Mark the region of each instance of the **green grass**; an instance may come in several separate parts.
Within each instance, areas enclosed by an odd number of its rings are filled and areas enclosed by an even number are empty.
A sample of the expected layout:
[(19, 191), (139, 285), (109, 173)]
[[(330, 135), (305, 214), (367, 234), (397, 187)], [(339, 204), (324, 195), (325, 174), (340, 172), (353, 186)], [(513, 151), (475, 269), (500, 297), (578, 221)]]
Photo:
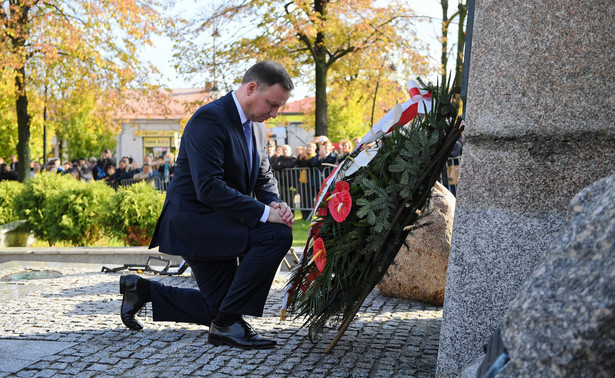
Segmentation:
[[(112, 237), (103, 237), (102, 239), (98, 240), (92, 244), (87, 247), (125, 247), (125, 244), (120, 240), (116, 238)], [(40, 240), (36, 240), (32, 245), (32, 247), (49, 247), (49, 244), (47, 242)], [(73, 247), (73, 245), (67, 242), (59, 241), (52, 246), (57, 247)]]
[(292, 246), (295, 247), (303, 248), (307, 239), (310, 223), (309, 221), (304, 220), (299, 217), (299, 220), (296, 216), (293, 231), (293, 242)]

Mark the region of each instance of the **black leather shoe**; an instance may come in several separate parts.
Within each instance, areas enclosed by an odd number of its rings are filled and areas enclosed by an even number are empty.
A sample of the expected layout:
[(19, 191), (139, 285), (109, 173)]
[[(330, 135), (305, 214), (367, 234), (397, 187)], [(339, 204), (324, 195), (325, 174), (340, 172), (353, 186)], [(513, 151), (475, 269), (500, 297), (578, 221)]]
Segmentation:
[(262, 349), (273, 348), (276, 344), (275, 340), (267, 338), (259, 337), (250, 325), (242, 319), (227, 327), (220, 327), (212, 322), (209, 331), (208, 342), (213, 345), (217, 346), (222, 345), (226, 345), (238, 347), (244, 349)]
[(120, 287), (120, 294), (123, 294), (123, 298), (121, 308), (121, 319), (125, 326), (132, 330), (138, 331), (143, 328), (142, 324), (137, 320), (135, 319), (135, 315), (142, 309), (145, 304), (139, 297), (137, 291), (137, 283), (140, 277), (136, 275), (124, 275), (120, 277), (119, 285)]

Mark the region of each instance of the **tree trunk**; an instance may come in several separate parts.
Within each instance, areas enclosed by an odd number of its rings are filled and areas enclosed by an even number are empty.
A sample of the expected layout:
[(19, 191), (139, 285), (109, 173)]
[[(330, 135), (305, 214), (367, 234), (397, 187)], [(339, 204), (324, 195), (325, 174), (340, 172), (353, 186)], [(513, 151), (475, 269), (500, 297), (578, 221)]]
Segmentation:
[(441, 66), (441, 85), (446, 85), (448, 56), (447, 54), (448, 44), (447, 37), (448, 39), (448, 29), (450, 22), (448, 18), (448, 0), (441, 0), (442, 12), (442, 35)]
[(324, 62), (317, 62), (315, 64), (315, 136), (323, 135), (328, 137), (327, 107), (328, 107), (326, 94), (327, 82), (327, 74), (328, 68)]
[[(325, 44), (325, 34), (323, 30), (318, 30), (314, 43), (313, 56), (315, 64), (315, 136), (323, 135), (328, 136), (327, 108), (328, 108), (326, 93), (327, 85), (327, 73), (328, 69), (327, 58), (328, 54)], [(315, 12), (319, 14), (321, 19), (326, 21), (328, 0), (315, 0), (313, 5)]]
[(468, 8), (467, 4), (459, 3), (459, 16), (458, 39), (457, 49), (456, 66), (456, 73), (454, 85), (456, 92), (460, 91), (463, 73), (463, 63), (465, 40), (465, 30), (464, 25), (467, 14)]
[(17, 94), (16, 106), (18, 129), (18, 136), (19, 138), (17, 146), (18, 168), (18, 181), (23, 182), (30, 178), (29, 166), (30, 160), (30, 149), (29, 145), (30, 139), (30, 117), (28, 113), (28, 100), (26, 90), (26, 76), (25, 67), (21, 67), (15, 71), (15, 79)]
[(30, 117), (28, 113), (28, 101), (26, 89), (27, 78), (25, 69), (27, 59), (26, 46), (29, 36), (30, 22), (28, 18), (28, 14), (32, 6), (32, 2), (10, 2), (13, 16), (10, 20), (5, 18), (4, 22), (8, 21), (9, 25), (4, 27), (12, 29), (11, 33), (4, 33), (9, 37), (11, 53), (20, 59), (20, 65), (14, 69), (16, 98), (16, 107), (18, 130), (17, 159), (18, 157), (18, 181), (23, 182), (30, 178), (29, 164), (30, 160)]

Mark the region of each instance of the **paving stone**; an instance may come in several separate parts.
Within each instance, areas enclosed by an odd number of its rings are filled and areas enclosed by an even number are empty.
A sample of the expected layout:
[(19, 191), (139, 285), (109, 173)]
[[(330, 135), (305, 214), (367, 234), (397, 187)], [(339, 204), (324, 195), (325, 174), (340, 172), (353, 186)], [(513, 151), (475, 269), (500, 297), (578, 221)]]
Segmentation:
[[(409, 301), (383, 297), (376, 290), (367, 298), (356, 318), (331, 354), (325, 354), (324, 350), (336, 334), (336, 328), (327, 328), (314, 345), (309, 340), (302, 319), (278, 321), (285, 280), (276, 278), (262, 318), (246, 318), (262, 335), (275, 338), (279, 346), (269, 350), (244, 350), (228, 347), (213, 347), (207, 343), (207, 328), (199, 325), (152, 321), (149, 307), (146, 318), (140, 317), (145, 329), (137, 332), (124, 329), (118, 315), (121, 297), (117, 291), (118, 274), (100, 274), (100, 268), (76, 267), (67, 264), (57, 270), (63, 274), (56, 278), (24, 282), (21, 288), (28, 288), (16, 297), (0, 297), (5, 305), (0, 308), (0, 340), (13, 339), (28, 342), (68, 342), (64, 348), (38, 357), (19, 370), (8, 373), (2, 370), (3, 351), (0, 349), (0, 376), (36, 377), (54, 374), (58, 376), (100, 377), (115, 376), (162, 377), (212, 376), (293, 377), (434, 376), (442, 312), (440, 308)], [(197, 287), (190, 276), (170, 277), (149, 277), (167, 285)], [(0, 275), (16, 272), (18, 268), (7, 268)], [(7, 283), (0, 281), (0, 293), (5, 293)]]

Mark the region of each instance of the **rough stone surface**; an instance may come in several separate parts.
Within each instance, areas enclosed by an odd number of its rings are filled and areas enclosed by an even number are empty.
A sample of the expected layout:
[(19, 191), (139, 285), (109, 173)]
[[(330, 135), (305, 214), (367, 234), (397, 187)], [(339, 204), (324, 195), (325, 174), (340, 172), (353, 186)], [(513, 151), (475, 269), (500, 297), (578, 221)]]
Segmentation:
[(566, 227), (542, 262), (523, 286), (520, 292), (511, 304), (502, 326), (504, 344), (508, 349), (511, 359), (502, 372), (502, 376), (585, 376), (598, 377), (612, 375), (615, 370), (615, 281), (615, 174), (585, 189), (574, 198), (569, 207)]
[[(263, 318), (247, 319), (260, 334), (277, 339), (278, 347), (268, 350), (248, 351), (227, 347), (214, 347), (207, 343), (207, 327), (184, 323), (152, 322), (150, 308), (140, 319), (144, 324), (145, 329), (137, 333), (126, 329), (119, 318), (121, 298), (118, 292), (119, 273), (100, 273), (100, 265), (76, 266), (70, 264), (54, 265), (51, 269), (62, 274), (53, 278), (24, 281), (9, 281), (1, 279), (27, 269), (24, 265), (0, 264), (0, 271), (0, 377), (94, 376), (185, 377), (191, 376), (308, 377), (432, 377), (435, 373), (439, 334), (442, 312), (441, 308), (407, 300), (384, 297), (375, 290), (370, 295), (343, 337), (330, 355), (323, 352), (338, 330), (328, 329), (316, 345), (309, 342), (302, 318), (280, 322), (279, 317), (287, 275), (281, 274), (275, 281), (266, 304)], [(189, 274), (173, 277), (163, 277), (143, 274), (143, 276), (174, 286), (197, 287)], [(3, 342), (13, 346), (16, 341), (25, 349), (22, 364), (9, 363), (12, 350), (3, 349)], [(63, 345), (67, 348), (50, 350), (44, 355), (28, 354), (26, 346), (30, 342), (37, 345)], [(36, 264), (35, 269), (45, 269), (44, 265)]]
[(454, 228), (448, 269), (442, 327), (439, 347), (437, 376), (456, 376), (465, 365), (481, 354), (483, 345), (504, 317), (508, 306), (564, 224), (567, 206), (574, 194), (597, 180), (612, 173), (615, 156), (615, 83), (611, 66), (615, 56), (615, 8), (610, 0), (585, 1), (559, 0), (540, 2), (483, 0), (476, 2), (467, 104), (466, 139), (457, 193)]
[(455, 198), (444, 186), (437, 182), (432, 191), (432, 196), (427, 210), (429, 214), (420, 221), (426, 225), (411, 233), (406, 239), (406, 245), (410, 247), (402, 246), (389, 270), (377, 287), (383, 295), (392, 297), (410, 299), (440, 306), (443, 304), (446, 281), (446, 275), (452, 235), (455, 203)]

